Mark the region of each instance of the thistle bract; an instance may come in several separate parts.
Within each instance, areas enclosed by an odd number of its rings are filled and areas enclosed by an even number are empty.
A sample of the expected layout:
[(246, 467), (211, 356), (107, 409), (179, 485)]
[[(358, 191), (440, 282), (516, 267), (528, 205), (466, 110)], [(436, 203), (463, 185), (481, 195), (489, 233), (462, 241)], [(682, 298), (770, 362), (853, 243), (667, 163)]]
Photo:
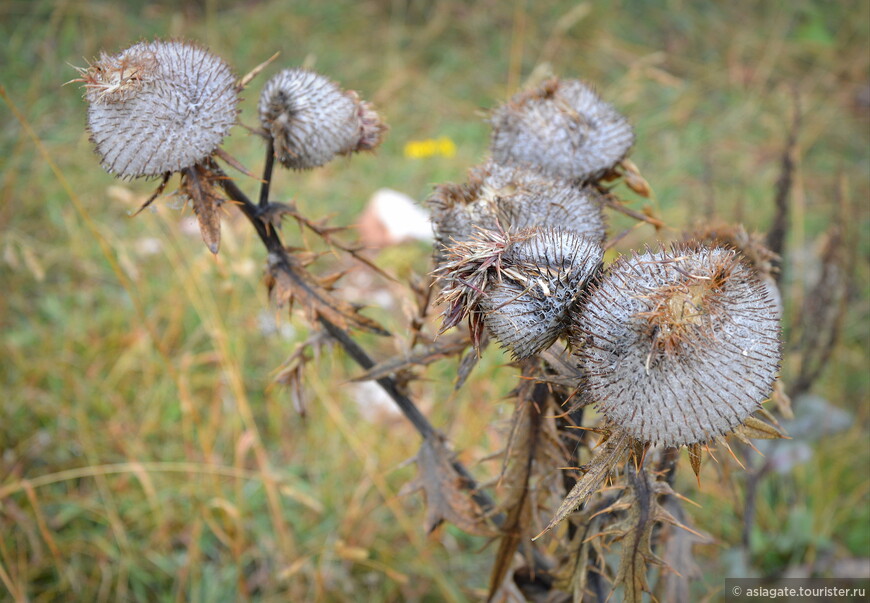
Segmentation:
[(587, 379), (583, 392), (587, 402), (595, 403), (606, 416), (639, 440), (673, 446), (705, 442), (740, 425), (771, 393), (780, 364), (779, 313), (768, 289), (734, 250), (686, 245), (663, 251), (621, 258), (590, 294), (577, 320), (579, 357)]
[(494, 159), (503, 165), (531, 167), (551, 177), (583, 181), (592, 180), (611, 169), (626, 156), (634, 141), (634, 134), (627, 120), (609, 104), (603, 101), (589, 86), (578, 80), (561, 80), (552, 78), (536, 89), (517, 94), (509, 102), (495, 110), (490, 120), (493, 128), (490, 148)]
[(88, 129), (103, 167), (109, 172), (122, 178), (132, 178), (177, 172), (201, 162), (215, 152), (236, 121), (238, 97), (234, 75), (223, 60), (197, 45), (179, 41), (141, 42), (115, 55), (104, 55), (82, 72), (88, 109)]
[(386, 127), (368, 103), (361, 101), (355, 92), (342, 90), (339, 86), (324, 76), (302, 69), (285, 69), (270, 79), (265, 86), (260, 97), (259, 112), (261, 124), (272, 136), (276, 158), (286, 167), (299, 170), (323, 166), (337, 155), (375, 149), (380, 143)]

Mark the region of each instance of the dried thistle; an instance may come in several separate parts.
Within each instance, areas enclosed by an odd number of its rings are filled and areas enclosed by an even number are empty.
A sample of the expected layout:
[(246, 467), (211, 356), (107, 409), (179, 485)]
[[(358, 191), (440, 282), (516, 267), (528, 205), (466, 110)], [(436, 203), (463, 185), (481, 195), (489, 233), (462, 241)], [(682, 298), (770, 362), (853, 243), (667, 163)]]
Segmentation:
[(492, 337), (519, 359), (533, 356), (550, 346), (564, 331), (568, 323), (568, 314), (586, 283), (599, 268), (602, 256), (601, 244), (570, 231), (557, 229), (532, 228), (513, 233), (483, 230), (468, 241), (459, 242), (447, 251), (445, 264), (438, 270), (438, 277), (444, 286), (438, 302), (447, 303), (441, 332), (468, 318), (474, 344), (478, 346), (484, 324)]
[(264, 87), (259, 100), (259, 114), (261, 123), (273, 138), (275, 156), (285, 167), (300, 170), (309, 169), (326, 164), (336, 156), (372, 150), (380, 144), (386, 127), (369, 103), (360, 100), (355, 92), (342, 90), (339, 86), (324, 76), (302, 69), (285, 69), (270, 79)]
[(80, 71), (88, 104), (88, 129), (104, 169), (121, 178), (162, 175), (183, 170), (203, 161), (216, 151), (236, 120), (238, 99), (234, 76), (225, 62), (198, 45), (179, 41), (141, 42), (115, 55), (101, 55), (100, 59)]
[(781, 361), (779, 311), (767, 288), (734, 250), (677, 244), (672, 250), (620, 258), (589, 296), (581, 314), (577, 315), (578, 352), (587, 380), (584, 394), (587, 402), (594, 402), (613, 423), (626, 429), (636, 440), (674, 446), (706, 442), (739, 426), (770, 396)]
[(563, 180), (551, 180), (529, 169), (506, 167), (490, 161), (470, 170), (467, 182), (463, 185), (447, 184), (438, 186), (429, 199), (436, 238), (436, 263), (441, 263), (440, 257), (453, 243), (471, 238), (479, 228), (517, 231), (537, 226), (569, 230), (598, 242), (603, 242), (606, 229), (600, 194), (590, 187), (578, 188)]
[(551, 78), (535, 89), (517, 94), (509, 102), (495, 110), (490, 120), (493, 130), (490, 148), (494, 159), (499, 163), (512, 166), (529, 166), (553, 178), (586, 181), (594, 180), (612, 168), (625, 157), (634, 142), (634, 134), (627, 120), (609, 104), (601, 100), (591, 87), (580, 81)]

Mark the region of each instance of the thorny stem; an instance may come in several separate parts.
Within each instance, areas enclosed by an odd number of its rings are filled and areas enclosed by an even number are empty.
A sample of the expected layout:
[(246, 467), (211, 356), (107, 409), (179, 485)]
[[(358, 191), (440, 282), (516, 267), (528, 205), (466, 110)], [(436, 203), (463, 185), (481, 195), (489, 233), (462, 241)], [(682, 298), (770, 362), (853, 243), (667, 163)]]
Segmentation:
[[(268, 251), (288, 262), (287, 252), (275, 228), (267, 228), (260, 218), (259, 208), (242, 192), (231, 178), (221, 178), (221, 185), (232, 200), (238, 203), (241, 210), (254, 227)], [(424, 439), (437, 436), (437, 430), (420, 411), (411, 399), (402, 394), (396, 381), (389, 376), (376, 380)], [(326, 330), (345, 350), (354, 361), (366, 370), (375, 365), (375, 361), (355, 342), (345, 330), (321, 315), (318, 320)], [(454, 461), (453, 466), (460, 475), (467, 480), (475, 500), (484, 510), (488, 511), (494, 508), (494, 502), (482, 491), (478, 488), (476, 481), (461, 463)]]
[[(231, 178), (224, 177), (219, 179), (221, 185), (232, 200), (239, 204), (240, 209), (255, 229), (268, 252), (277, 254), (285, 264), (290, 264), (291, 260), (276, 229), (267, 227), (260, 217), (262, 209), (253, 203)], [(438, 436), (438, 432), (412, 401), (401, 392), (395, 380), (389, 377), (384, 377), (376, 381), (393, 400), (404, 415), (412, 424), (424, 439)], [(328, 333), (343, 347), (350, 357), (366, 371), (375, 365), (375, 361), (350, 336), (348, 332), (323, 316), (319, 316), (318, 320)], [(453, 460), (452, 467), (464, 480), (473, 499), (485, 513), (491, 513), (495, 508), (495, 503), (489, 495), (481, 489), (469, 471), (457, 460)], [(520, 548), (525, 551), (530, 547), (537, 571), (548, 572), (551, 566), (547, 559), (535, 548), (525, 541)], [(497, 525), (502, 525), (506, 519), (503, 513), (491, 515), (491, 520)], [(268, 188), (268, 183), (271, 178), (271, 164), (264, 172), (264, 187)]]

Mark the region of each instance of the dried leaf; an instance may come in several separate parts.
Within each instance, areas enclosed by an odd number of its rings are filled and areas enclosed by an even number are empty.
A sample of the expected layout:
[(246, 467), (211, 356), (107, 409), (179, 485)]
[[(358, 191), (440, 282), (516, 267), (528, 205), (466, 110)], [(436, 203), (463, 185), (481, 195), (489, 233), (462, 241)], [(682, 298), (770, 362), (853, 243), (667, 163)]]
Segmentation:
[(664, 496), (659, 506), (661, 511), (667, 514), (672, 519), (666, 522), (672, 525), (662, 525), (658, 538), (662, 551), (662, 560), (665, 566), (662, 571), (655, 588), (655, 596), (660, 601), (691, 601), (689, 588), (691, 580), (699, 577), (701, 573), (692, 550), (695, 544), (713, 542), (712, 538), (687, 529), (681, 529), (687, 524), (688, 519), (677, 497), (672, 495)]
[(466, 337), (454, 337), (449, 339), (440, 340), (427, 345), (418, 346), (415, 350), (410, 353), (394, 357), (378, 363), (361, 375), (356, 377), (351, 381), (364, 381), (381, 379), (414, 367), (427, 365), (447, 357), (461, 353), (469, 344)]
[(297, 300), (313, 320), (320, 317), (345, 330), (351, 327), (381, 335), (390, 335), (378, 323), (360, 314), (352, 304), (333, 296), (306, 270), (291, 256), (285, 253), (269, 253), (268, 261), (267, 284), (271, 297), (278, 306), (290, 305)]
[(548, 532), (588, 499), (601, 485), (613, 469), (622, 461), (630, 447), (630, 438), (627, 433), (621, 430), (613, 432), (606, 442), (603, 450), (594, 457), (586, 467), (586, 472), (577, 482), (560, 506), (555, 515), (544, 530), (532, 540), (537, 539)]
[(643, 197), (648, 198), (651, 196), (651, 188), (646, 180), (641, 174), (636, 165), (630, 159), (623, 159), (621, 165), (624, 170), (623, 175), (623, 179), (626, 185), (632, 190)]
[(192, 167), (184, 169), (182, 178), (181, 191), (192, 198), (193, 208), (197, 218), (202, 238), (206, 245), (213, 254), (217, 254), (220, 246), (220, 222), (219, 209), (221, 200), (215, 192), (213, 184), (217, 177), (213, 171), (206, 166), (198, 164)]
[(647, 472), (642, 468), (636, 471), (630, 462), (626, 470), (629, 480), (632, 503), (628, 509), (627, 517), (620, 523), (625, 526), (621, 549), (620, 564), (614, 582), (614, 586), (622, 585), (624, 589), (623, 601), (634, 603), (643, 603), (643, 592), (651, 591), (647, 580), (647, 562), (656, 560), (650, 547), (652, 532), (655, 523), (656, 493), (650, 482)]
[(512, 429), (504, 461), (500, 483), (506, 493), (498, 509), (506, 513), (506, 519), (500, 527), (502, 534), (490, 578), (489, 595), (490, 601), (508, 574), (521, 539), (527, 534), (531, 521), (531, 506), (530, 481), (539, 442), (542, 420), (541, 411), (547, 397), (546, 386), (534, 383), (530, 378), (536, 371), (535, 362), (524, 362), (522, 374), (526, 379), (522, 381), (518, 389)]
[(422, 489), (426, 497), (427, 507), (425, 526), (427, 533), (432, 533), (443, 521), (448, 521), (472, 535), (493, 536), (497, 533), (486, 521), (486, 513), (474, 500), (469, 489), (469, 481), (458, 473), (453, 464), (453, 454), (448, 450), (444, 436), (436, 435), (425, 438), (416, 458), (419, 473), (417, 479), (403, 487), (400, 494), (407, 494)]
[(454, 390), (457, 391), (462, 387), (478, 362), (480, 358), (480, 354), (485, 350), (489, 343), (489, 336), (485, 331), (480, 339), (477, 350), (472, 349), (462, 358), (457, 369), (457, 377), (454, 386)]

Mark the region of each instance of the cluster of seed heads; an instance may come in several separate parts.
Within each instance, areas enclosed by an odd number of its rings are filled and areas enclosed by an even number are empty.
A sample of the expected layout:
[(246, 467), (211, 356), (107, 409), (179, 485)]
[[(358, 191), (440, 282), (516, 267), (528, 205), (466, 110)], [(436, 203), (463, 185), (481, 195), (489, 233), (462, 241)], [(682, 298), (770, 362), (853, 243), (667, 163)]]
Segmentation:
[(287, 69), (272, 77), (265, 86), (260, 96), (259, 113), (261, 124), (271, 134), (276, 158), (286, 167), (301, 170), (322, 166), (336, 156), (371, 150), (378, 146), (386, 128), (368, 102), (361, 101), (355, 92), (342, 90), (339, 86), (324, 76), (302, 69)]
[(224, 61), (197, 45), (179, 41), (141, 42), (115, 55), (104, 55), (81, 71), (88, 107), (88, 129), (104, 169), (121, 178), (162, 175), (183, 170), (203, 161), (216, 151), (236, 121), (238, 94), (234, 75)]
[[(635, 138), (627, 120), (582, 82), (552, 79), (535, 90), (519, 94), (493, 112), (492, 157), (470, 173), (466, 183), (440, 185), (429, 199), (436, 236), (435, 255), (444, 311), (443, 330), (467, 318), (476, 344), (484, 328), (518, 359), (537, 355), (561, 336), (569, 337), (584, 377), (578, 385), (583, 403), (596, 405), (608, 419), (638, 441), (676, 446), (705, 442), (736, 429), (770, 395), (781, 361), (778, 299), (770, 271), (770, 255), (741, 229), (729, 231), (730, 241), (712, 232), (697, 236), (703, 241), (621, 258), (605, 270), (601, 263), (605, 230), (598, 181), (624, 159)], [(738, 249), (751, 257), (744, 261)]]

